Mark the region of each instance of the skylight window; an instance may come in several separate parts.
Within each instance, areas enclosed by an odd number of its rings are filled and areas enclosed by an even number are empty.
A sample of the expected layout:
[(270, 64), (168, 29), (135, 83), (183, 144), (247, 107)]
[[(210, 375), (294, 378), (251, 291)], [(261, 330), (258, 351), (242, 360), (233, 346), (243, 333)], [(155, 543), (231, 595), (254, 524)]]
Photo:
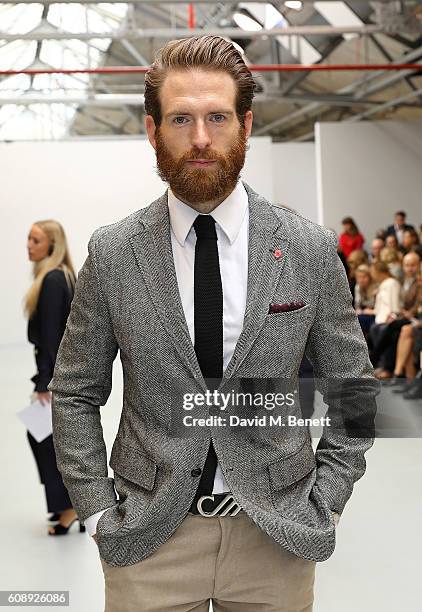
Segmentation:
[(41, 4), (19, 4), (15, 5), (0, 5), (0, 30), (12, 34), (23, 34), (28, 32), (35, 28), (40, 23), (43, 7)]
[(246, 31), (258, 31), (262, 29), (262, 25), (258, 23), (255, 19), (245, 14), (237, 12), (233, 14), (233, 19), (238, 26), (242, 29)]
[(0, 48), (0, 67), (4, 70), (18, 70), (23, 69), (32, 63), (35, 57), (36, 49), (36, 41), (27, 41), (17, 40), (9, 43)]
[[(36, 75), (32, 78), (26, 75), (0, 77), (0, 139), (17, 139), (60, 138), (66, 135), (76, 112), (77, 104), (53, 103), (59, 97), (86, 98), (91, 76), (84, 74), (73, 75), (53, 74), (51, 75)], [(0, 40), (2, 31), (11, 34), (24, 34), (46, 25), (55, 28), (73, 33), (92, 31), (110, 34), (120, 28), (127, 12), (128, 5), (104, 3), (93, 5), (54, 4), (49, 7), (46, 20), (42, 21), (43, 4), (0, 5)], [(82, 41), (76, 39), (60, 40), (44, 40), (38, 45), (37, 41), (25, 40), (13, 40), (0, 46), (0, 68), (4, 70), (17, 70), (34, 67), (73, 69), (95, 68), (100, 65), (111, 42), (111, 38)], [(31, 103), (31, 97), (41, 98), (46, 97), (46, 103)], [(29, 98), (26, 103), (16, 105), (15, 101)]]
[[(321, 54), (302, 36), (277, 36), (276, 38), (280, 45), (283, 47), (301, 63), (306, 64), (313, 64), (321, 59)], [(247, 9), (256, 20), (265, 25), (266, 28), (271, 29), (275, 27), (286, 27), (290, 25), (287, 19), (274, 7), (270, 4), (250, 3), (240, 3), (239, 6)]]
[(52, 25), (73, 33), (89, 31), (111, 33), (119, 26), (127, 11), (127, 4), (119, 4), (115, 5), (107, 3), (102, 3), (90, 6), (77, 4), (54, 4), (50, 6), (47, 19)]
[(302, 9), (303, 5), (302, 1), (298, 0), (288, 0), (284, 2), (285, 7), (293, 10), (297, 10), (297, 11)]
[(287, 22), (283, 16), (274, 6), (270, 4), (265, 4), (265, 29), (271, 29), (275, 27), (284, 27), (289, 24)]
[[(363, 24), (362, 20), (353, 12), (351, 8), (342, 1), (314, 1), (314, 7), (324, 18), (330, 25), (337, 27), (358, 26), (362, 26)], [(357, 34), (347, 33), (342, 36), (347, 40), (351, 39), (357, 36)]]

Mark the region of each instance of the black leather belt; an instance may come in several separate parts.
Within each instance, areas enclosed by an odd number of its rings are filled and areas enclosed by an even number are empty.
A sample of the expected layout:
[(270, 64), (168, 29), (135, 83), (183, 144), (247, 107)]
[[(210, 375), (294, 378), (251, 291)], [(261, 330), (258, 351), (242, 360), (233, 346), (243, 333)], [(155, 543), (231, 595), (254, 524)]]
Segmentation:
[(204, 495), (199, 498), (195, 504), (194, 500), (188, 512), (194, 514), (199, 514), (206, 517), (223, 516), (236, 516), (242, 509), (237, 503), (230, 492), (226, 492), (220, 494)]

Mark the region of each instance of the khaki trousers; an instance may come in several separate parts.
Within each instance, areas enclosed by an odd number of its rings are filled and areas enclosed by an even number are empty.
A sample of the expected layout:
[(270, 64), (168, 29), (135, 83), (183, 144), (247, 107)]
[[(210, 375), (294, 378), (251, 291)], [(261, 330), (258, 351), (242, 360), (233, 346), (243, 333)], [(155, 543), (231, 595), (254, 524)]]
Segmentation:
[(105, 612), (208, 612), (211, 599), (214, 612), (312, 612), (313, 590), (316, 563), (296, 556), (279, 545), (253, 522), (244, 511), (240, 511), (235, 517), (224, 516), (206, 517), (189, 513), (168, 540), (144, 560), (130, 566), (111, 566), (101, 558), (105, 581)]

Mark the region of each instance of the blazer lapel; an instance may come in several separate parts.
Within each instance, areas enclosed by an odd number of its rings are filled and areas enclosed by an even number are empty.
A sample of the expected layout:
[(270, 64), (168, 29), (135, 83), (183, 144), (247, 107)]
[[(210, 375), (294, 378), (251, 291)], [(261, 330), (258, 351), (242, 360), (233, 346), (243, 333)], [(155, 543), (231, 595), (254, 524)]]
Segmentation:
[(277, 283), (280, 278), (288, 252), (290, 242), (283, 222), (272, 209), (267, 200), (260, 196), (244, 183), (245, 188), (248, 194), (249, 206), (248, 276), (247, 287), (247, 297), (243, 328), (236, 344), (234, 352), (224, 374), (222, 384), (229, 378), (233, 376), (247, 355), (259, 333), (265, 321), (269, 305)]
[(162, 323), (173, 342), (174, 346), (183, 362), (187, 365), (191, 372), (193, 377), (198, 378), (201, 385), (206, 388), (190, 336), (184, 313), (179, 291), (174, 263), (171, 243), (170, 224), (167, 201), (167, 190), (161, 197), (150, 205), (140, 220), (142, 226), (139, 232), (130, 237), (136, 260), (141, 271), (149, 293)]
[[(191, 340), (180, 297), (172, 252), (169, 215), (166, 192), (149, 206), (139, 220), (141, 227), (139, 231), (130, 237), (136, 260), (160, 319), (182, 360), (189, 368), (193, 377), (197, 378), (205, 391), (206, 387)], [(283, 222), (272, 209), (267, 200), (260, 196), (244, 182), (248, 194), (249, 210), (248, 272), (246, 307), (242, 332), (239, 336), (231, 359), (224, 373), (222, 384), (229, 378), (233, 376), (247, 355), (264, 323), (275, 287), (280, 277), (289, 248), (289, 239)], [(274, 255), (276, 250), (281, 251), (281, 256)]]

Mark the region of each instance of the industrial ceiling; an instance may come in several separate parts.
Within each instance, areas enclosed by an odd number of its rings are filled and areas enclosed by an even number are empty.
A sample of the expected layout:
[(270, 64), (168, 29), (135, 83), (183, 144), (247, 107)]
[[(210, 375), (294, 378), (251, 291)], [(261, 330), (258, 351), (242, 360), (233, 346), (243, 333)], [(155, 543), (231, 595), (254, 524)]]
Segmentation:
[(362, 121), (394, 118), (407, 120), (422, 118), (422, 3), (414, 1), (363, 2), (359, 1), (256, 2), (200, 1), (189, 3), (177, 1), (134, 0), (130, 3), (63, 2), (5, 2), (0, 1), (0, 140), (55, 139), (78, 137), (144, 137), (143, 113), (144, 73), (159, 48), (168, 40), (208, 32), (222, 35), (236, 44), (249, 64), (258, 84), (258, 92), (254, 101), (254, 135), (268, 135), (275, 141), (312, 141), (315, 121)]

